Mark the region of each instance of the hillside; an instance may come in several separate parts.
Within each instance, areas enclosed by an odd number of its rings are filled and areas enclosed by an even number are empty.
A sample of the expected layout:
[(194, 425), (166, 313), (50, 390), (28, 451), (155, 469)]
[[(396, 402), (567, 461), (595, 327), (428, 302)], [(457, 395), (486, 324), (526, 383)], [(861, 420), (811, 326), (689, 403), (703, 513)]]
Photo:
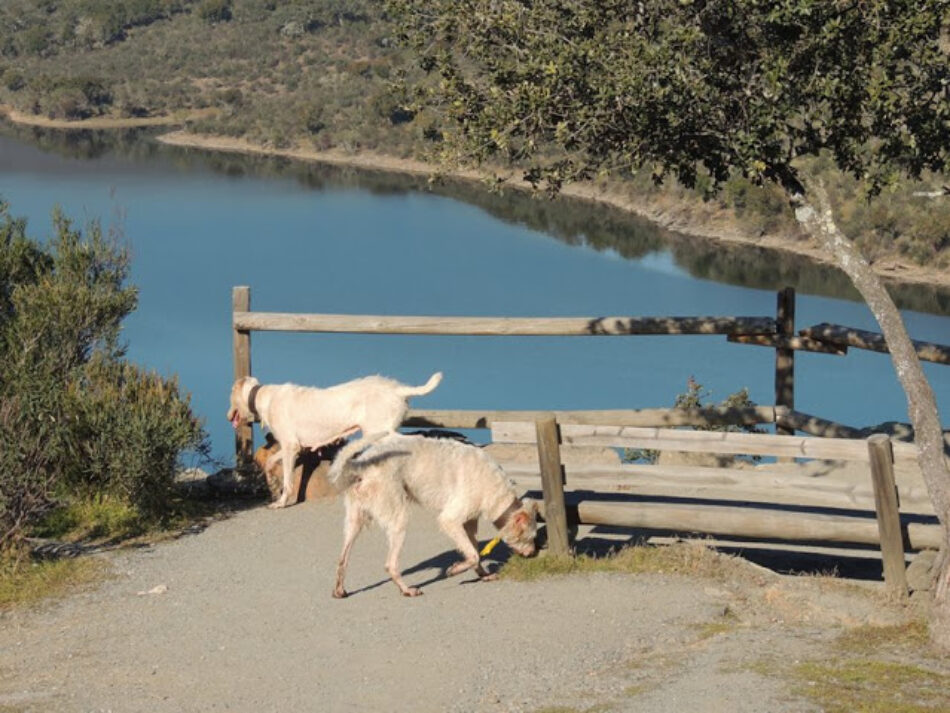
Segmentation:
[[(402, 74), (419, 71), (406, 51), (398, 48), (377, 0), (7, 0), (0, 5), (0, 102), (28, 116), (65, 121), (115, 118), (145, 122), (186, 116), (189, 132), (238, 138), (265, 148), (374, 153), (400, 159), (425, 160), (440, 137), (438, 118), (409, 112), (400, 101), (397, 80)], [(925, 266), (931, 275), (950, 275), (950, 201), (913, 196), (914, 190), (931, 190), (947, 181), (937, 176), (923, 186), (902, 186), (868, 204), (852, 180), (818, 164), (838, 201), (840, 223), (873, 260)], [(704, 202), (700, 196), (672, 185), (656, 189), (646, 177), (643, 181), (609, 183), (603, 187), (649, 214), (676, 211), (676, 227), (686, 230), (726, 217), (733, 231), (757, 240), (802, 241), (780, 196), (738, 178), (730, 181), (720, 199)]]

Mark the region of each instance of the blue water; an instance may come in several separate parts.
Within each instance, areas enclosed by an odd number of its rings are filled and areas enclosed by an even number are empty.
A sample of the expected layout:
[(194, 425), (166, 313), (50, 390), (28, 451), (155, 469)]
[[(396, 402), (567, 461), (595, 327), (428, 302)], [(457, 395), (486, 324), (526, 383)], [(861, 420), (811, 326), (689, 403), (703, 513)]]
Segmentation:
[[(234, 285), (251, 285), (253, 309), (292, 312), (508, 316), (703, 315), (773, 316), (776, 299), (774, 289), (755, 289), (693, 278), (662, 248), (633, 261), (615, 252), (565, 244), (525, 225), (507, 222), (464, 202), (420, 191), (376, 192), (344, 184), (313, 189), (290, 177), (222, 174), (193, 161), (107, 155), (97, 159), (72, 159), (0, 136), (0, 196), (11, 204), (13, 215), (28, 217), (31, 236), (45, 239), (51, 232), (50, 210), (57, 204), (79, 224), (93, 218), (120, 226), (133, 254), (131, 281), (140, 288), (139, 309), (124, 323), (130, 358), (180, 380), (206, 424), (216, 456), (230, 460), (234, 437), (224, 417), (232, 375), (231, 290)], [(437, 391), (413, 403), (420, 408), (549, 409), (640, 408), (670, 406), (691, 375), (718, 400), (745, 386), (757, 403), (773, 403), (773, 350), (727, 343), (724, 337), (507, 338), (253, 333), (251, 371), (263, 381), (326, 385), (377, 372), (412, 384), (424, 382), (434, 370), (446, 373)], [(907, 418), (905, 401), (887, 356), (853, 349), (846, 358), (800, 352), (796, 358), (796, 408), (856, 427)], [(828, 321), (871, 330), (877, 327), (863, 303), (798, 293), (797, 327)], [(905, 311), (907, 327), (914, 339), (950, 343), (950, 317)], [(945, 423), (950, 422), (950, 367), (925, 364)]]

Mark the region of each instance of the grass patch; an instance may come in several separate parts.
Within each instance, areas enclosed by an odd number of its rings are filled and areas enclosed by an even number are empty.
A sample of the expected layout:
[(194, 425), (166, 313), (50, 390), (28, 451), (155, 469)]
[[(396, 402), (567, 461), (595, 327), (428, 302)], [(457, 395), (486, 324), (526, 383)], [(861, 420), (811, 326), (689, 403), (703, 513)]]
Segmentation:
[(64, 504), (48, 513), (29, 533), (34, 537), (69, 542), (99, 543), (104, 542), (116, 543), (145, 538), (151, 541), (159, 541), (197, 522), (220, 517), (234, 508), (226, 501), (210, 501), (190, 499), (181, 497), (172, 501), (167, 512), (160, 518), (148, 517), (135, 507), (112, 498), (105, 497), (85, 500), (77, 499)]
[(113, 539), (127, 539), (140, 535), (147, 530), (148, 524), (137, 509), (130, 505), (110, 498), (74, 501), (54, 509), (43, 518), (32, 530), (33, 536), (73, 542), (84, 540)]
[(500, 570), (500, 576), (517, 581), (530, 581), (546, 577), (603, 572), (635, 574), (648, 573), (669, 573), (716, 578), (749, 577), (749, 571), (740, 559), (719, 553), (708, 547), (702, 541), (696, 540), (666, 545), (636, 545), (626, 546), (602, 556), (582, 554), (574, 557), (564, 556), (543, 556), (532, 558), (514, 557), (508, 560)]
[(819, 662), (808, 662), (800, 664), (793, 669), (793, 674), (799, 682), (798, 692), (816, 703), (827, 713), (950, 713), (950, 705), (947, 701), (947, 692), (950, 687), (950, 675), (940, 673), (915, 665), (896, 662), (862, 659), (848, 659), (833, 663)]
[(79, 587), (104, 579), (108, 571), (107, 565), (101, 559), (85, 557), (38, 562), (33, 562), (27, 558), (16, 558), (9, 554), (0, 560), (0, 610), (33, 604), (44, 599), (63, 596)]
[(950, 713), (950, 659), (939, 657), (931, 647), (926, 624), (918, 619), (903, 624), (884, 626), (862, 626), (846, 631), (837, 638), (828, 657), (820, 660), (802, 662), (788, 671), (796, 692), (813, 701), (828, 713)]
[(926, 622), (918, 619), (903, 624), (887, 626), (877, 626), (865, 625), (848, 630), (836, 640), (835, 648), (853, 655), (872, 656), (883, 650), (909, 649), (919, 651), (926, 651), (930, 645), (930, 638)]

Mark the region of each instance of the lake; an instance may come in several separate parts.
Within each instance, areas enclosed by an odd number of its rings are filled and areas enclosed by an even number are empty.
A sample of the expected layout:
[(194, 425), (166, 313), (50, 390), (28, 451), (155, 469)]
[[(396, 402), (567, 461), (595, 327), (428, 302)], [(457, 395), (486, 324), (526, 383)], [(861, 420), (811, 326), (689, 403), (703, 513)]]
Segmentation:
[[(204, 417), (216, 456), (232, 460), (233, 436), (225, 417), (231, 380), (231, 290), (234, 285), (250, 285), (253, 310), (369, 314), (522, 316), (774, 316), (776, 289), (789, 284), (798, 290), (796, 328), (827, 321), (877, 331), (873, 318), (838, 271), (762, 250), (730, 248), (668, 232), (622, 212), (581, 202), (539, 200), (511, 191), (499, 196), (472, 185), (449, 183), (429, 188), (424, 180), (277, 160), (212, 154), (160, 145), (145, 133), (45, 132), (0, 125), (0, 194), (15, 216), (27, 217), (31, 236), (44, 239), (51, 233), (50, 211), (57, 204), (79, 225), (93, 219), (120, 227), (133, 255), (131, 280), (140, 290), (139, 308), (124, 324), (129, 358), (167, 375), (177, 374), (196, 411)], [(437, 369), (446, 373), (441, 387), (413, 403), (420, 408), (546, 409), (650, 408), (670, 406), (692, 376), (709, 391), (712, 403), (745, 386), (756, 403), (773, 403), (773, 350), (729, 343), (722, 337), (531, 338), (339, 335), (253, 334), (252, 370), (262, 381), (328, 385), (376, 372), (418, 385)], [(888, 356), (854, 349), (845, 357), (798, 352), (796, 360), (796, 408), (856, 427), (906, 419), (906, 405)], [(950, 293), (923, 287), (896, 290), (912, 338), (950, 343)], [(925, 363), (945, 424), (950, 422), (950, 367)]]

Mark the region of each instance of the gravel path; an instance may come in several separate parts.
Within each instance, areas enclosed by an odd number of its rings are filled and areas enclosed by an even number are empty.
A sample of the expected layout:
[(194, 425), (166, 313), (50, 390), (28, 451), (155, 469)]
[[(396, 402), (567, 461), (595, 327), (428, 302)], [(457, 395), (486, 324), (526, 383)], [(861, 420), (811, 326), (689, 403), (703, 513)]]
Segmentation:
[[(815, 709), (790, 694), (781, 680), (761, 674), (763, 660), (789, 661), (818, 654), (842, 619), (782, 582), (738, 585), (663, 575), (600, 575), (553, 578), (531, 583), (474, 581), (471, 575), (446, 580), (440, 573), (455, 557), (428, 513), (414, 512), (402, 560), (409, 584), (423, 584), (425, 597), (403, 599), (383, 573), (385, 542), (381, 532), (372, 528), (356, 542), (347, 579), (350, 598), (335, 601), (330, 594), (341, 533), (342, 505), (323, 500), (275, 512), (259, 506), (215, 523), (202, 533), (147, 548), (108, 555), (116, 576), (97, 587), (35, 610), (0, 614), (0, 711), (87, 712), (297, 711), (476, 712), (576, 710), (609, 704), (611, 711), (711, 711), (788, 713)], [(860, 620), (862, 603), (842, 600), (837, 608)]]

